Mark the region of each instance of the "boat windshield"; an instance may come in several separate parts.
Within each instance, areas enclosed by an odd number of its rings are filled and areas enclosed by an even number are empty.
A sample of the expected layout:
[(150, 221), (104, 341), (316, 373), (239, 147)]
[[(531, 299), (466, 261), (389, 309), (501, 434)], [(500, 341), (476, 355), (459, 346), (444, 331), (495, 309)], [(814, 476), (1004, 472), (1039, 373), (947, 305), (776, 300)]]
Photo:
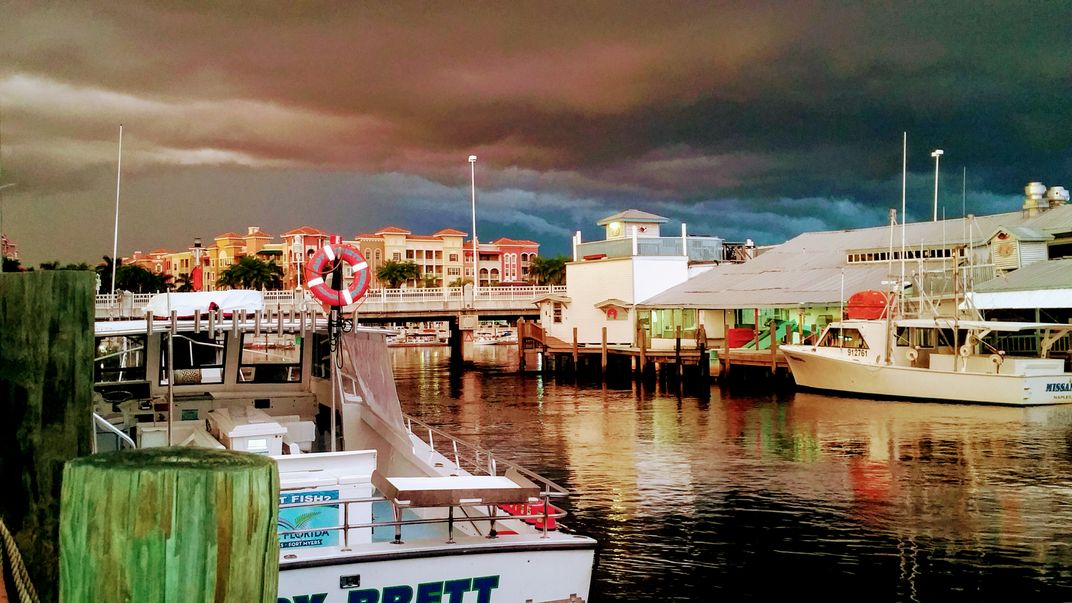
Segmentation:
[(846, 348), (867, 349), (868, 347), (859, 330), (854, 328), (831, 327), (826, 332), (819, 344), (820, 347), (839, 347)]

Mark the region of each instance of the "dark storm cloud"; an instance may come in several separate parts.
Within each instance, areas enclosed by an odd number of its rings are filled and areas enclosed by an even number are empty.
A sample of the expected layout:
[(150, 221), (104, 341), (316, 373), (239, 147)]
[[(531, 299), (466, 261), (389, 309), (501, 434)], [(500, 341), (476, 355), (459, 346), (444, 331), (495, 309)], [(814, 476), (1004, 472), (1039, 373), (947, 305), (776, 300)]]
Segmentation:
[[(212, 7), (180, 2), (94, 4), (13, 2), (5, 5), (0, 27), (3, 180), (19, 183), (5, 193), (13, 218), (4, 225), (33, 260), (96, 256), (109, 235), (118, 123), (125, 123), (124, 169), (131, 206), (151, 208), (165, 198), (193, 217), (210, 210), (211, 216), (162, 229), (151, 212), (131, 221), (135, 233), (123, 246), (180, 246), (204, 229), (235, 230), (247, 222), (280, 231), (306, 221), (353, 232), (395, 222), (419, 232), (467, 224), (468, 153), (479, 154), (480, 217), (489, 234), (534, 237), (560, 252), (574, 229), (594, 234), (594, 220), (627, 207), (645, 208), (726, 238), (776, 242), (804, 230), (884, 224), (886, 208), (900, 206), (901, 131), (909, 131), (909, 217), (926, 218), (933, 165), (928, 151), (943, 147), (943, 205), (960, 210), (960, 168), (968, 167), (967, 211), (1012, 210), (1026, 181), (1069, 183), (1072, 74), (1064, 29), (1070, 15), (1066, 3), (697, 3), (226, 3)], [(62, 206), (75, 232), (56, 248), (45, 245), (51, 229), (25, 223)]]

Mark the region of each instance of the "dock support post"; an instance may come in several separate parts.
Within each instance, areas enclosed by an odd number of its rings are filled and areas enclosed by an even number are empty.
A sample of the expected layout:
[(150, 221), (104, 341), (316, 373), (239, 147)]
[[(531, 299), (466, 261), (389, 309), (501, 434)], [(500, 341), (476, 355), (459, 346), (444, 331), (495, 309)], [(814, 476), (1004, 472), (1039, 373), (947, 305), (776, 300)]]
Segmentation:
[(578, 329), (576, 326), (572, 328), (572, 365), (574, 370), (575, 376), (578, 371), (578, 358), (579, 354), (578, 347)]
[(515, 331), (517, 335), (518, 343), (519, 372), (523, 373), (526, 369), (525, 352), (525, 338), (524, 331), (525, 321), (523, 317), (519, 317), (517, 322)]
[(602, 326), (601, 353), (601, 380), (605, 382), (607, 374), (608, 360), (607, 333), (607, 326)]
[[(0, 441), (4, 442), (3, 460), (0, 464), (0, 483), (8, 487), (8, 495), (0, 498), (0, 515), (12, 533), (41, 601), (57, 601), (59, 593), (59, 556), (61, 497), (61, 480), (65, 461), (89, 454), (94, 433), (91, 412), (93, 406), (94, 328), (94, 279), (88, 271), (41, 271), (0, 274), (0, 411), (6, 419), (0, 423)], [(7, 590), (13, 601), (18, 598), (12, 584)]]
[(448, 319), (450, 349), (450, 364), (455, 367), (461, 367), (464, 363), (464, 354), (462, 338), (463, 338), (459, 320), (456, 316)]
[(637, 337), (639, 350), (638, 371), (638, 378), (644, 381), (647, 364), (647, 358), (646, 337), (642, 326), (638, 321), (637, 330)]
[(681, 326), (677, 326), (675, 329), (675, 364), (674, 377), (676, 380), (679, 388), (683, 380), (683, 365), (681, 355)]
[(771, 357), (771, 371), (772, 375), (777, 375), (778, 340), (777, 335), (777, 325), (775, 320), (771, 318), (770, 327), (770, 333), (769, 337)]

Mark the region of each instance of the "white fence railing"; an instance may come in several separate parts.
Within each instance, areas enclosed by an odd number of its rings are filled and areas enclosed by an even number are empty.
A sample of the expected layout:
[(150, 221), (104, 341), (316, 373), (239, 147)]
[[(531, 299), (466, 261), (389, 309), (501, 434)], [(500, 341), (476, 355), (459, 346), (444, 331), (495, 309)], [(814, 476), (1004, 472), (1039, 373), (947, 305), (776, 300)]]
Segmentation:
[[(459, 287), (448, 288), (370, 289), (360, 304), (364, 308), (384, 312), (419, 310), (432, 303), (455, 302), (460, 310), (466, 300), (464, 289)], [(505, 304), (517, 302), (518, 306), (530, 309), (532, 300), (551, 294), (565, 294), (566, 286), (531, 286), (527, 287), (480, 287), (473, 296), (473, 306), (479, 310), (483, 303), (495, 302), (500, 309)], [(139, 294), (120, 292), (114, 295), (102, 294), (96, 296), (95, 302), (97, 317), (143, 317), (145, 307), (154, 294)], [(265, 307), (285, 310), (296, 308), (311, 299), (306, 291), (263, 291)]]

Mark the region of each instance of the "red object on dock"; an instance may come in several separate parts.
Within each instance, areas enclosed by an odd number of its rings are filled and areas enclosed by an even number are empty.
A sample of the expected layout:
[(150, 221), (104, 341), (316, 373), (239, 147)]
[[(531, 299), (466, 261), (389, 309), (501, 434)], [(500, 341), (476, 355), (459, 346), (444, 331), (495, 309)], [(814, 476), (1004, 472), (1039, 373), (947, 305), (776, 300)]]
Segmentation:
[(885, 292), (873, 290), (864, 290), (856, 293), (849, 297), (846, 306), (846, 314), (848, 319), (879, 319), (885, 317), (885, 311), (887, 307), (888, 297)]
[(751, 328), (729, 328), (727, 334), (727, 344), (730, 349), (740, 348), (755, 338), (755, 331)]

